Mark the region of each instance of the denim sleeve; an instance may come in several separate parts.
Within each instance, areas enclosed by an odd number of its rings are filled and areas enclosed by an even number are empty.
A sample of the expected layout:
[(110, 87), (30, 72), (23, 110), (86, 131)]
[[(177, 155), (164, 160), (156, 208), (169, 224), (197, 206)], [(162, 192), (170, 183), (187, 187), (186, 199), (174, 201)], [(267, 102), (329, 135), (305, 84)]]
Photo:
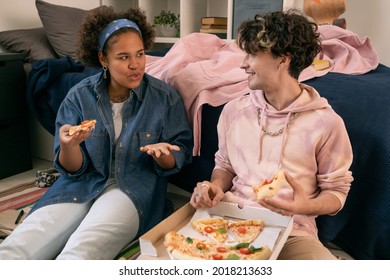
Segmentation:
[(81, 147), (81, 151), (83, 155), (83, 160), (81, 168), (75, 173), (70, 173), (62, 167), (59, 161), (60, 146), (59, 139), (59, 130), (61, 126), (65, 124), (69, 124), (74, 125), (79, 123), (83, 120), (82, 116), (80, 112), (70, 99), (65, 98), (60, 107), (57, 114), (56, 121), (54, 143), (54, 153), (55, 151), (54, 160), (54, 166), (57, 171), (62, 175), (69, 178), (76, 177), (83, 173), (86, 169), (89, 161), (88, 156), (82, 144)]
[(164, 128), (161, 137), (160, 142), (166, 142), (180, 147), (180, 151), (171, 151), (176, 161), (176, 166), (173, 168), (168, 170), (162, 169), (155, 161), (155, 168), (158, 174), (162, 176), (168, 176), (180, 171), (183, 166), (190, 163), (192, 158), (193, 138), (192, 133), (182, 99), (177, 92), (173, 90), (173, 93), (167, 105)]

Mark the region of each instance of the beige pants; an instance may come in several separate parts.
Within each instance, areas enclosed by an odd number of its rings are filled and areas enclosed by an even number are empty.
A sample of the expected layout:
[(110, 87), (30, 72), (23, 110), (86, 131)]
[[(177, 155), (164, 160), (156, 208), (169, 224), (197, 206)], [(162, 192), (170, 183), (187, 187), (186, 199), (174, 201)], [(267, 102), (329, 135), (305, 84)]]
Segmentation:
[(278, 257), (279, 260), (337, 260), (337, 258), (317, 239), (313, 237), (309, 236), (290, 236), (287, 240), (283, 248)]

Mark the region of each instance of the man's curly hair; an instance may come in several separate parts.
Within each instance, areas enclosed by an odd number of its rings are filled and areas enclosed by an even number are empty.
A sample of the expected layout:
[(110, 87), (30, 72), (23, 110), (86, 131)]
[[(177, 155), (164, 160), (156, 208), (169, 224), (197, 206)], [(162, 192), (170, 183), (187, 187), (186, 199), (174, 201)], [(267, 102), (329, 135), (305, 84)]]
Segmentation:
[(266, 52), (270, 52), (275, 58), (284, 55), (289, 56), (291, 59), (289, 70), (291, 76), (298, 79), (299, 75), (304, 69), (312, 64), (314, 58), (322, 49), (317, 31), (318, 27), (315, 23), (310, 21), (297, 10), (290, 10), (283, 12), (272, 12), (262, 15), (256, 15), (254, 20), (250, 20), (243, 22), (239, 28), (236, 41), (239, 47), (247, 53), (254, 54), (259, 51)]
[[(156, 34), (152, 25), (147, 22), (147, 19), (144, 11), (138, 8), (131, 8), (125, 11), (115, 12), (112, 7), (104, 6), (93, 10), (88, 13), (83, 20), (79, 32), (78, 40), (76, 44), (77, 48), (77, 55), (80, 61), (84, 63), (86, 66), (99, 68), (101, 65), (98, 58), (98, 44), (101, 31), (110, 23), (115, 20), (124, 18), (131, 20), (137, 24), (141, 32), (144, 49), (149, 50), (153, 45)], [(124, 32), (128, 32), (130, 28), (123, 28), (113, 33), (113, 34), (108, 40), (103, 49), (103, 54), (106, 55), (107, 48), (109, 47), (109, 41), (114, 37)]]

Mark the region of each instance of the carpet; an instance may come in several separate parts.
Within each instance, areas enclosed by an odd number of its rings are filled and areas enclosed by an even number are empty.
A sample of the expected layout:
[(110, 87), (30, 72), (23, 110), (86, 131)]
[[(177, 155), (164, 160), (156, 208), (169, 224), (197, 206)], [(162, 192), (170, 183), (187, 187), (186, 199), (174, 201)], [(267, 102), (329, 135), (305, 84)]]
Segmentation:
[(10, 189), (0, 192), (0, 213), (7, 210), (12, 209), (20, 209), (29, 206), (33, 204), (44, 195), (48, 188), (42, 188), (35, 186), (34, 182), (30, 182), (32, 183), (22, 184)]
[(22, 220), (26, 217), (34, 203), (44, 195), (48, 188), (41, 188), (34, 185), (35, 181), (28, 183), (22, 184), (12, 188), (0, 192), (0, 242), (11, 233)]

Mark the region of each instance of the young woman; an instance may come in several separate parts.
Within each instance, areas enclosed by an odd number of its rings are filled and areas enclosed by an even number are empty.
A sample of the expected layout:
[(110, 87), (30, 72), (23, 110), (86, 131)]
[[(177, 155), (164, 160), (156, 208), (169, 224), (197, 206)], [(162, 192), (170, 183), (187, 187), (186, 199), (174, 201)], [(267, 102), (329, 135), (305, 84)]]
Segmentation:
[[(192, 135), (181, 98), (173, 88), (145, 73), (145, 51), (152, 46), (155, 33), (142, 11), (135, 9), (117, 13), (110, 8), (94, 10), (86, 17), (81, 27), (78, 46), (80, 59), (88, 66), (102, 67), (102, 72), (85, 79), (71, 89), (60, 107), (56, 121), (55, 148), (55, 167), (62, 175), (36, 204), (29, 215), (0, 246), (0, 259), (113, 259), (126, 244), (158, 223), (168, 214), (169, 206), (166, 199), (167, 175), (173, 174), (190, 161), (192, 148)], [(69, 128), (86, 120), (96, 120), (95, 128), (69, 136)]]
[[(243, 23), (239, 29), (237, 43), (247, 54), (240, 67), (248, 74), (249, 94), (228, 103), (222, 111), (218, 125), (219, 149), (216, 154), (215, 165), (210, 182), (206, 181), (198, 183), (191, 198), (191, 204), (195, 207), (211, 207), (217, 204), (223, 199), (241, 204), (267, 208), (283, 215), (294, 215), (294, 226), (290, 236), (280, 254), (278, 259), (336, 259), (318, 240), (315, 218), (319, 215), (335, 214), (343, 207), (353, 179), (349, 169), (352, 162), (352, 149), (343, 120), (336, 114), (326, 100), (312, 87), (299, 83), (298, 78), (303, 69), (309, 67), (321, 48), (315, 23), (309, 22), (303, 15), (293, 11), (270, 13)], [(252, 187), (272, 177), (279, 169), (285, 173), (287, 183), (282, 186), (274, 197), (258, 201)]]

